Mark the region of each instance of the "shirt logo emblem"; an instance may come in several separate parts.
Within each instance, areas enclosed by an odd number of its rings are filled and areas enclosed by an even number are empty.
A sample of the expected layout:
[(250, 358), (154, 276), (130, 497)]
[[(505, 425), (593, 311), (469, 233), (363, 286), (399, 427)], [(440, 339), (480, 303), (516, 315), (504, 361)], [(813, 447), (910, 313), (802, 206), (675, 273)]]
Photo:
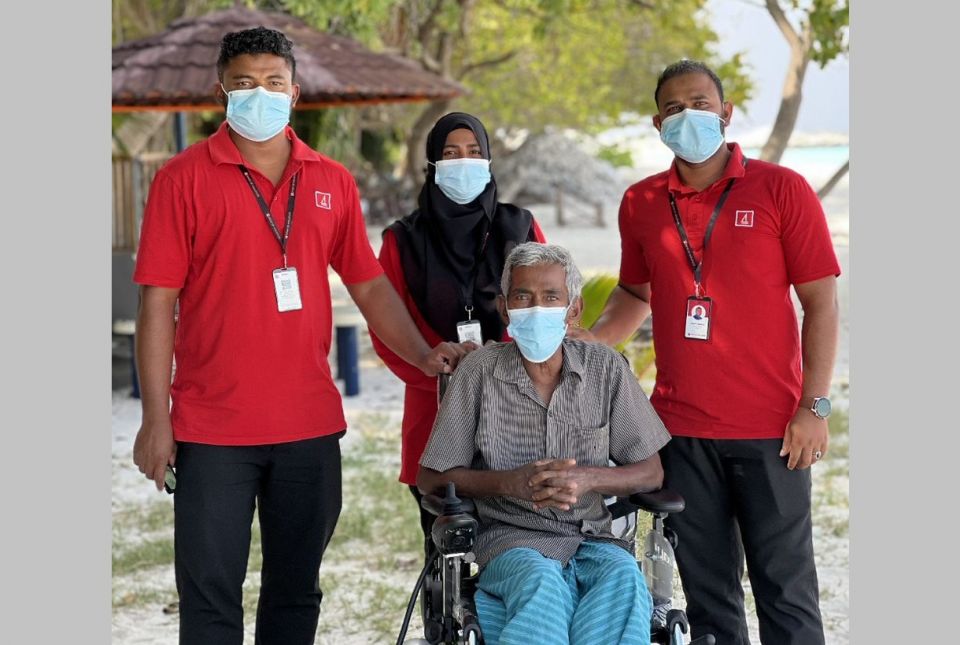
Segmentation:
[(754, 227), (754, 210), (736, 210), (735, 227)]
[(319, 191), (315, 191), (315, 196), (316, 206), (327, 210), (331, 210), (331, 206), (332, 202), (331, 193), (323, 192)]

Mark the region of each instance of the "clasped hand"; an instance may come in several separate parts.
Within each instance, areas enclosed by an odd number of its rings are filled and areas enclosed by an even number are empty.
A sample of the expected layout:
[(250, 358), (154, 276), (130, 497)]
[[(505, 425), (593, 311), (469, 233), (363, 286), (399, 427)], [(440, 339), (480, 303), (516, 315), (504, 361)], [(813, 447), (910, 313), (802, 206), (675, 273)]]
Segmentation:
[(592, 490), (592, 482), (588, 469), (578, 468), (574, 459), (541, 459), (510, 471), (508, 495), (533, 502), (536, 509), (553, 507), (567, 512), (585, 494)]

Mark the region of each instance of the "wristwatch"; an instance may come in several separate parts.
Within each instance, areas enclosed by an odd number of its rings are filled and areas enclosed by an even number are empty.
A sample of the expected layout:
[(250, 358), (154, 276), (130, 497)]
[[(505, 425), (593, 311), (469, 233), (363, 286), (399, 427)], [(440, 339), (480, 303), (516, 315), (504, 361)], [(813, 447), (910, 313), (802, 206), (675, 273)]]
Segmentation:
[(818, 419), (825, 419), (830, 415), (832, 408), (830, 400), (826, 397), (808, 397), (801, 398), (800, 402), (800, 406), (809, 409)]

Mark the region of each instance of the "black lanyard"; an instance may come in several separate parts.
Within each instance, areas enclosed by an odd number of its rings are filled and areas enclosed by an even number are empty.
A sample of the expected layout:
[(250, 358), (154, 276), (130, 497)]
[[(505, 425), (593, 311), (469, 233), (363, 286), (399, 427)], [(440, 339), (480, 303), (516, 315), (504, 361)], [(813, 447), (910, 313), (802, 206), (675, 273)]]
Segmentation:
[[(694, 274), (696, 296), (699, 297), (702, 283), (702, 272), (703, 258), (706, 252), (707, 244), (711, 236), (715, 223), (735, 181), (735, 178), (730, 178), (713, 211), (707, 226), (704, 238), (701, 261), (697, 261), (681, 219), (673, 193), (668, 191), (668, 196), (674, 221), (690, 266)], [(742, 165), (746, 166), (747, 161), (745, 158)]]
[(287, 269), (287, 262), (286, 247), (292, 225), (298, 176), (296, 172), (291, 179), (290, 191), (288, 197), (287, 211), (283, 236), (278, 230), (268, 206), (249, 172), (245, 166), (240, 165), (239, 169), (247, 181), (274, 236), (280, 245), (283, 258), (283, 268)]
[(482, 240), (477, 254), (475, 258), (474, 265), (470, 273), (469, 282), (467, 285), (460, 285), (461, 297), (468, 320), (472, 320), (473, 304), (473, 298), (476, 280), (479, 271), (481, 259), (482, 259), (489, 236), (490, 221), (484, 218), (485, 223), (483, 226)]

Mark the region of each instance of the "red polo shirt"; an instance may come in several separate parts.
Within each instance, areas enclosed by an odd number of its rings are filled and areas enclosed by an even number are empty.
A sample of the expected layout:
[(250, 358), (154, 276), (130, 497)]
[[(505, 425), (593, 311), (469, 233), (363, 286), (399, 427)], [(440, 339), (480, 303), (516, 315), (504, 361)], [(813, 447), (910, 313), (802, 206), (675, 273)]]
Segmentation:
[[(738, 144), (727, 144), (732, 153), (722, 178), (699, 193), (681, 183), (674, 163), (669, 170), (647, 178), (628, 188), (622, 200), (619, 217), (622, 248), (620, 281), (629, 284), (650, 283), (657, 376), (651, 401), (672, 435), (723, 439), (780, 438), (797, 407), (801, 389), (801, 358), (798, 322), (789, 287), (840, 273), (822, 206), (804, 177), (789, 169), (751, 158), (745, 168)], [(684, 339), (687, 298), (694, 294), (693, 274), (671, 213), (667, 191), (672, 192), (696, 257), (703, 260), (703, 285), (713, 304), (710, 337), (707, 341)], [(711, 214), (730, 178), (736, 179), (717, 220), (703, 258), (703, 240)]]
[(383, 273), (367, 239), (355, 181), (345, 168), (302, 143), (288, 126), (285, 134), (293, 144), (289, 161), (278, 186), (248, 166), (281, 234), (284, 229), (290, 180), (299, 171), (294, 215), (287, 247), (288, 265), (297, 269), (303, 309), (279, 313), (272, 272), (282, 266), (281, 249), (238, 166), (243, 161), (224, 123), (215, 134), (172, 158), (154, 177), (145, 211), (134, 277), (138, 284), (181, 289), (174, 351), (176, 368), (172, 389), (172, 421), (175, 440), (220, 445), (249, 445), (287, 442), (331, 434), (346, 428), (340, 395), (331, 377), (328, 360), (332, 323), (328, 267), (333, 267), (346, 284), (368, 281)]

